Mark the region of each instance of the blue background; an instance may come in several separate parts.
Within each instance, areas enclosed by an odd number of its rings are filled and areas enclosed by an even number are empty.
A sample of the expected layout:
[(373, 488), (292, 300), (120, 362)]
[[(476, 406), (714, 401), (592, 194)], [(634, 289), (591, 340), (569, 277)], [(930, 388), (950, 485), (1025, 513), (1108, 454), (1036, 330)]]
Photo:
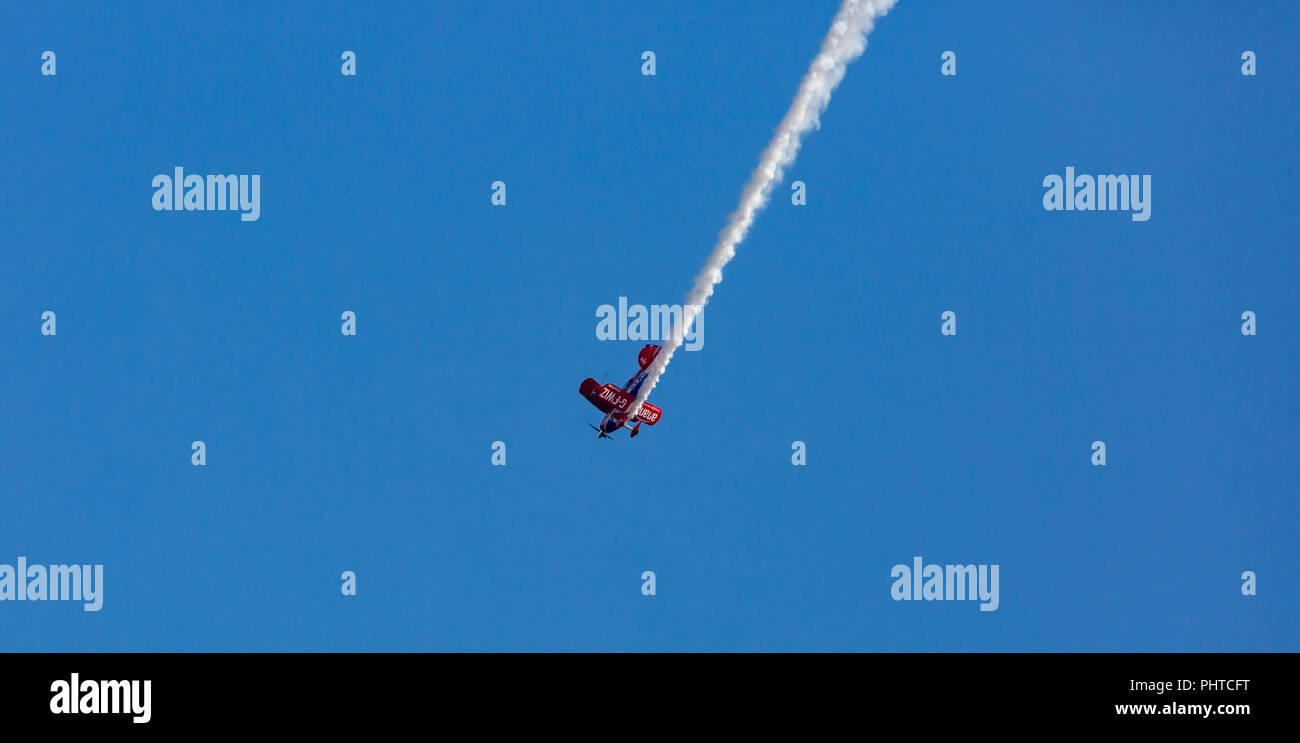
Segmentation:
[[(726, 2), (365, 4), (265, 3), (229, 9), (171, 2), (125, 7), (8, 3), (0, 13), (0, 134), (0, 278), (0, 562), (104, 563), (104, 610), (57, 602), (0, 604), (2, 649), (1298, 649), (1296, 233), (1297, 101), (1294, 3), (902, 2), (882, 19), (705, 311), (703, 350), (679, 353), (652, 397), (665, 418), (635, 440), (595, 441), (599, 413), (576, 394), (583, 376), (631, 377), (640, 343), (596, 341), (597, 305), (681, 302), (826, 32), (837, 2)], [(262, 219), (245, 224), (234, 212), (154, 212), (151, 179), (177, 165), (192, 173), (261, 173)], [(1041, 179), (1072, 165), (1082, 173), (1151, 173), (1153, 216), (1043, 211)], [(912, 560), (1001, 565), (1000, 609), (981, 613), (974, 602), (893, 602), (889, 569)], [(807, 182), (808, 206), (790, 205), (792, 179)], [(358, 53), (358, 76), (340, 75), (342, 50)], [(957, 52), (958, 76), (940, 76), (942, 51)], [(943, 310), (958, 313), (958, 336), (939, 334)], [(1089, 464), (1094, 439), (1108, 443), (1107, 467)], [(41, 336), (40, 314), (57, 311), (58, 336)], [(490, 205), (490, 183), (506, 181), (508, 206)], [(657, 596), (641, 596), (641, 571), (657, 571)], [(340, 595), (343, 570), (358, 573), (358, 596)], [(1258, 572), (1258, 596), (1241, 595), (1242, 571)], [(44, 49), (57, 52), (57, 77), (39, 74)], [(189, 464), (194, 439), (207, 442), (207, 467)], [(339, 334), (342, 311), (357, 312), (358, 335)], [(491, 466), (492, 441), (507, 442), (508, 466)], [(1240, 74), (1244, 49), (1258, 53), (1258, 76)], [(657, 76), (639, 74), (644, 49), (657, 52)], [(1259, 335), (1242, 336), (1240, 314), (1257, 312)], [(807, 467), (791, 466), (793, 440), (807, 442)]]

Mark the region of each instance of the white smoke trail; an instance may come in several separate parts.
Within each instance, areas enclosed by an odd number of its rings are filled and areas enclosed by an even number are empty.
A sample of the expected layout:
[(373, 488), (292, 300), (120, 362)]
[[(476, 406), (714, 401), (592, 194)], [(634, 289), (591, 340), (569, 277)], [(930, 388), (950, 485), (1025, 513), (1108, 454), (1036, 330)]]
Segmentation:
[(897, 0), (844, 0), (818, 53), (802, 81), (792, 104), (762, 156), (742, 194), (738, 210), (730, 215), (728, 223), (719, 234), (719, 239), (684, 303), (681, 320), (649, 369), (647, 378), (630, 410), (636, 411), (652, 392), (692, 324), (722, 278), (722, 268), (734, 257), (737, 245), (744, 239), (758, 211), (767, 203), (772, 187), (781, 180), (785, 169), (795, 160), (803, 134), (819, 126), (819, 116), (826, 109), (833, 91), (844, 77), (847, 65), (863, 53), (866, 47), (866, 36), (873, 29), (875, 19), (892, 9)]

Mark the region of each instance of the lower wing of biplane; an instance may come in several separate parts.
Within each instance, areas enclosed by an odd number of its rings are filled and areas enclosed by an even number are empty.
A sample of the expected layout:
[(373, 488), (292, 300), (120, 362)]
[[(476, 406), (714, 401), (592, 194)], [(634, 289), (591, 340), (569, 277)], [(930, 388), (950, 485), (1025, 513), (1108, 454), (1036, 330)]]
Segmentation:
[[(580, 386), (580, 394), (608, 417), (600, 430), (607, 434), (627, 425), (627, 410), (635, 399), (632, 395), (610, 382), (602, 385), (592, 378), (586, 378)], [(640, 409), (634, 419), (635, 424), (630, 435), (635, 436), (641, 423), (652, 425), (656, 424), (662, 416), (662, 410), (656, 406), (648, 403), (642, 403)]]

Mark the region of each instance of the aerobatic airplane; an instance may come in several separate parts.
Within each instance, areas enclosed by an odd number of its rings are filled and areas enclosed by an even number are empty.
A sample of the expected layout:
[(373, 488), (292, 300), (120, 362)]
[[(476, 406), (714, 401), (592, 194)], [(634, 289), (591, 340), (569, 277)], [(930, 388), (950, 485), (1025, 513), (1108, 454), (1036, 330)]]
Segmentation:
[[(638, 355), (640, 370), (622, 389), (611, 383), (602, 385), (592, 378), (585, 379), (580, 386), (580, 394), (606, 415), (599, 427), (590, 426), (598, 431), (598, 438), (609, 438), (611, 434), (627, 425), (629, 407), (636, 397), (648, 374), (647, 369), (655, 359), (661, 347), (657, 345), (645, 345)], [(634, 419), (636, 425), (631, 427), (630, 437), (636, 436), (642, 423), (653, 425), (660, 419), (663, 410), (644, 401)]]

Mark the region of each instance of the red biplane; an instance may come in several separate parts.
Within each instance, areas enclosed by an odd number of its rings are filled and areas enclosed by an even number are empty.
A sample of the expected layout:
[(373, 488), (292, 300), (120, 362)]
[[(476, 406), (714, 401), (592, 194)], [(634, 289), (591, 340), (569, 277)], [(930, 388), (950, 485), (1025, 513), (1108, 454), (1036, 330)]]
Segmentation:
[[(598, 438), (609, 438), (611, 434), (628, 424), (628, 409), (636, 397), (648, 374), (647, 369), (655, 359), (661, 347), (657, 345), (645, 345), (638, 355), (640, 370), (622, 389), (611, 383), (600, 384), (595, 379), (587, 378), (580, 385), (580, 393), (602, 412), (606, 414), (599, 427), (590, 426), (598, 431)], [(630, 437), (636, 436), (642, 423), (653, 425), (658, 422), (662, 414), (662, 409), (648, 403), (643, 403), (634, 418), (635, 425), (631, 427)]]

